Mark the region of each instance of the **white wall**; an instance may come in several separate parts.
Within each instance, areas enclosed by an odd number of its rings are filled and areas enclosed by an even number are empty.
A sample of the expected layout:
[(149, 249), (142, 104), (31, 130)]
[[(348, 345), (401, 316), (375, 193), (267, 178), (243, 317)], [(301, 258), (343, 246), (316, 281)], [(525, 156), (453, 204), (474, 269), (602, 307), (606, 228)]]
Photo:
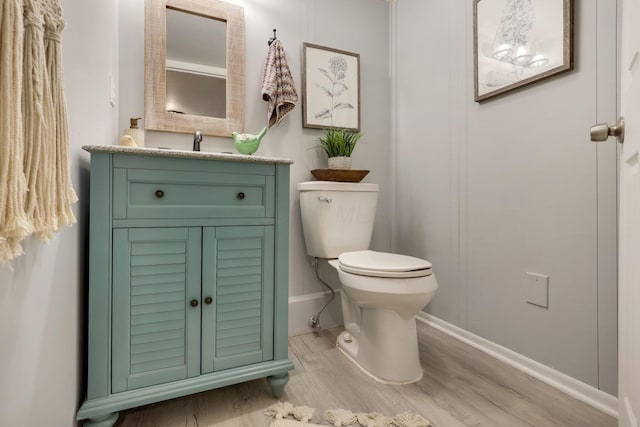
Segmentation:
[(86, 2), (63, 0), (64, 16), (67, 23), (62, 42), (66, 93), (70, 133), (70, 164), (72, 181), (80, 199), (73, 209), (78, 221), (76, 225), (62, 230), (47, 246), (32, 238), (27, 239), (24, 246), (26, 254), (0, 269), (0, 426), (75, 426), (75, 413), (84, 389), (82, 369), (84, 362), (84, 320), (83, 307), (86, 251), (87, 247), (88, 169), (88, 154), (81, 150), (82, 144), (109, 144), (113, 139), (115, 115), (108, 101), (109, 86), (108, 75), (115, 67), (116, 38), (115, 33), (115, 4), (108, 0)]
[[(600, 4), (594, 0), (575, 2), (575, 70), (480, 104), (473, 102), (473, 2), (438, 0), (402, 0), (397, 3), (397, 164), (397, 198), (396, 229), (398, 251), (432, 260), (440, 287), (427, 312), (605, 391), (616, 393), (616, 144), (597, 145), (588, 141), (589, 126), (599, 121), (616, 121), (616, 12), (614, 3)], [(550, 275), (549, 309), (525, 303), (525, 272)]]
[[(298, 92), (301, 97), (301, 57), (302, 43), (307, 42), (359, 53), (361, 64), (361, 129), (364, 135), (353, 156), (353, 168), (371, 170), (364, 182), (380, 183), (380, 196), (372, 247), (381, 250), (390, 249), (390, 229), (389, 114), (389, 55), (388, 4), (381, 0), (275, 0), (266, 2), (259, 0), (233, 0), (229, 2), (243, 6), (245, 19), (245, 60), (245, 130), (249, 133), (256, 133), (264, 126), (267, 108), (260, 94), (262, 69), (273, 27), (277, 29), (277, 36), (283, 43)], [(293, 298), (290, 311), (290, 335), (308, 331), (307, 319), (318, 310), (325, 298), (317, 293), (325, 290), (313, 275), (305, 248), (301, 227), (298, 196), (295, 186), (299, 182), (313, 179), (309, 170), (326, 167), (326, 158), (320, 151), (313, 148), (321, 130), (302, 128), (301, 101), (278, 127), (270, 128), (256, 155), (291, 158), (294, 162), (291, 168), (290, 275), (289, 293)], [(119, 90), (119, 128), (128, 127), (130, 117), (144, 117), (143, 81), (144, 77), (144, 0), (119, 0), (120, 69)], [(194, 136), (188, 134), (166, 133), (146, 131), (145, 146), (163, 146), (191, 150)], [(235, 151), (231, 139), (205, 136), (201, 146), (203, 151)], [(338, 316), (325, 315), (321, 324), (325, 327), (341, 323), (339, 299), (335, 299), (331, 312)], [(338, 287), (337, 275), (326, 265), (322, 265), (321, 274)]]

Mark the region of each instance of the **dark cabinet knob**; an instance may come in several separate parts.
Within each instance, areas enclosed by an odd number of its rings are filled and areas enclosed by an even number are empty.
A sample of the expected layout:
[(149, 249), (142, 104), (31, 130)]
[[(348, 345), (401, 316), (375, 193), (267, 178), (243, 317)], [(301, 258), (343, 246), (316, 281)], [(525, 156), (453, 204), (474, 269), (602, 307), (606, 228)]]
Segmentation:
[(206, 304), (211, 304), (213, 302), (213, 298), (209, 296), (204, 299), (206, 300), (204, 300)]
[(161, 190), (157, 190), (156, 189), (155, 194), (157, 198), (162, 198), (164, 196), (164, 192)]
[(245, 198), (245, 194), (244, 192), (240, 192), (237, 194), (237, 198), (240, 200), (243, 200)]
[(198, 305), (198, 300), (194, 299), (192, 301), (191, 299), (190, 305), (193, 307), (197, 307)]

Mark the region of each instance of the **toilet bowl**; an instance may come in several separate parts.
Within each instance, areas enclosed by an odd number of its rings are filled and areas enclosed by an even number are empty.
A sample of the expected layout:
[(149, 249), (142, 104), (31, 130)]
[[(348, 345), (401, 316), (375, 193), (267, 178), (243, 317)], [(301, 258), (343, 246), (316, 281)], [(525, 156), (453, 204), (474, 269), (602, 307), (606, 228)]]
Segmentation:
[(428, 261), (396, 254), (368, 251), (342, 253), (337, 260), (329, 260), (329, 264), (337, 270), (342, 286), (342, 307), (345, 326), (345, 331), (339, 335), (337, 345), (343, 352), (365, 372), (378, 381), (386, 383), (401, 384), (415, 382), (422, 378), (422, 370), (419, 359), (415, 314), (429, 302), (437, 289), (437, 282), (431, 271), (431, 265)]
[(376, 184), (361, 184), (334, 182), (313, 181), (298, 183), (303, 230), (307, 251), (310, 256), (327, 259), (330, 265), (337, 270), (339, 279), (342, 284), (342, 307), (345, 329), (338, 337), (337, 346), (350, 359), (366, 373), (379, 382), (401, 384), (415, 382), (422, 378), (422, 370), (419, 359), (415, 314), (432, 300), (438, 286), (429, 261), (409, 256), (368, 250), (374, 222), (378, 188)]

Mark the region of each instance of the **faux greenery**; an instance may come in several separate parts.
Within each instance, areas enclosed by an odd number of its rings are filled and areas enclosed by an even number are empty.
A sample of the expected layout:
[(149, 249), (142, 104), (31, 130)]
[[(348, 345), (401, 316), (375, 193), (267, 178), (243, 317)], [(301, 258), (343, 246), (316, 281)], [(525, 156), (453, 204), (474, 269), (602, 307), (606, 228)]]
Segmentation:
[(337, 157), (341, 156), (350, 157), (357, 143), (362, 135), (360, 132), (352, 131), (344, 129), (323, 129), (324, 135), (318, 139), (319, 146), (324, 150), (329, 157)]

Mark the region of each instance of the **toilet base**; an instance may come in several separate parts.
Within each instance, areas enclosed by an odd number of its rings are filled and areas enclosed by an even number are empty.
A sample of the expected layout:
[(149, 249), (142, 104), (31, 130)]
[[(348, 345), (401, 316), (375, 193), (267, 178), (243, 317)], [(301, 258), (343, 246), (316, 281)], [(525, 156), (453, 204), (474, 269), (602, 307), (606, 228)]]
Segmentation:
[(371, 309), (363, 308), (361, 329), (357, 331), (349, 331), (351, 325), (347, 325), (347, 330), (341, 333), (337, 340), (337, 347), (371, 377), (382, 383), (395, 384), (406, 384), (418, 381), (423, 377), (423, 371), (419, 360), (416, 325), (414, 316), (407, 319), (403, 318), (396, 312), (379, 308)]
[(423, 378), (423, 374), (422, 369), (416, 378), (405, 381), (393, 381), (384, 379), (374, 374), (362, 366), (355, 358), (355, 357), (351, 355), (357, 353), (357, 348), (358, 344), (357, 339), (351, 338), (352, 341), (349, 343), (345, 341), (343, 335), (346, 331), (340, 334), (337, 340), (337, 346), (339, 350), (365, 374), (379, 383), (391, 385), (401, 385), (410, 384), (418, 381)]

